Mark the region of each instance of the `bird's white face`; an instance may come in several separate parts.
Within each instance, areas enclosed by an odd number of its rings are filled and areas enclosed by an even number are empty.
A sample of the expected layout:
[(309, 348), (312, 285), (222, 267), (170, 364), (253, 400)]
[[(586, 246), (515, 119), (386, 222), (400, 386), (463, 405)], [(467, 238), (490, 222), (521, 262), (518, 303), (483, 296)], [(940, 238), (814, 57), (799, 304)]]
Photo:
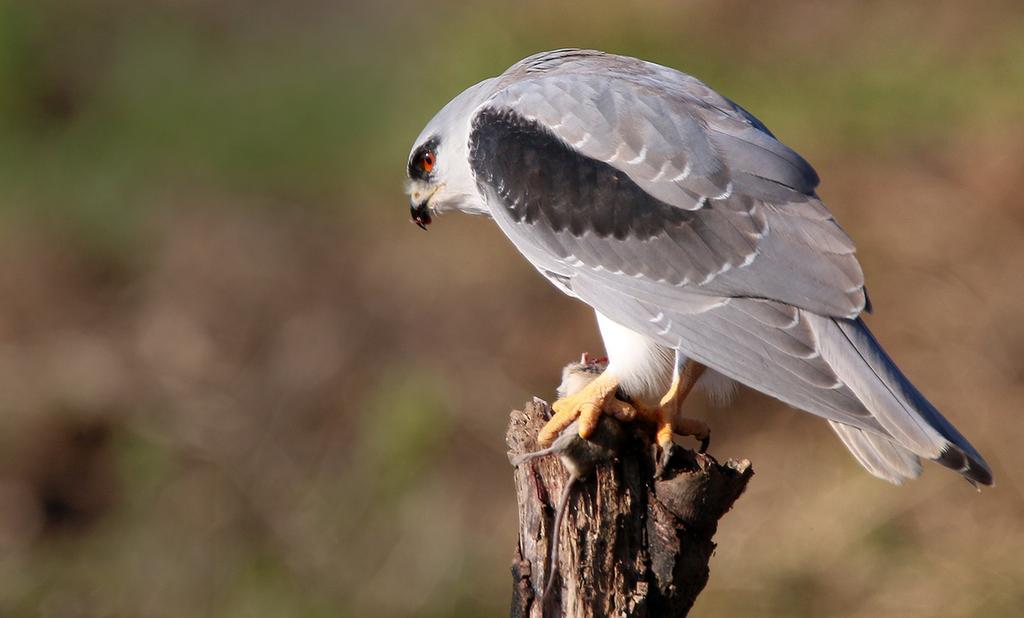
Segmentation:
[(432, 221), (432, 216), (436, 213), (447, 184), (442, 178), (442, 167), (439, 163), (440, 155), (440, 136), (431, 136), (428, 140), (415, 146), (407, 166), (408, 185), (406, 190), (410, 197), (410, 210), (413, 221), (424, 230)]
[(427, 125), (417, 139), (410, 155), (407, 167), (407, 192), (410, 197), (410, 209), (413, 222), (425, 229), (431, 223), (433, 216), (451, 210), (458, 210), (471, 214), (489, 214), (477, 187), (469, 162), (468, 149), (471, 116), (476, 107), (485, 100), (491, 79), (469, 88), (444, 107)]

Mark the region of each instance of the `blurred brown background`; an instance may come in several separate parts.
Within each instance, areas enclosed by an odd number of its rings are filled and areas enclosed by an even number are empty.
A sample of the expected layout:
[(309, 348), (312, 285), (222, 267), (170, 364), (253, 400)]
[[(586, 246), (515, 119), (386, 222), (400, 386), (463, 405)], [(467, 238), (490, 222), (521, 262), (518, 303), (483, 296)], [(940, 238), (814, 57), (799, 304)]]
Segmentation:
[(714, 455), (751, 458), (757, 472), (748, 493), (723, 521), (710, 584), (693, 613), (702, 616), (1019, 616), (1024, 612), (1024, 425), (1019, 419), (1024, 397), (1024, 211), (1019, 188), (1024, 179), (1024, 9), (1019, 2), (590, 2), (417, 2), (47, 1), (0, 4), (0, 616), (496, 616), (507, 612), (516, 509), (503, 442), (508, 410), (535, 394), (550, 398), (563, 362), (600, 346), (591, 312), (560, 295), (519, 258), (492, 224), (451, 214), (424, 234), (408, 223), (402, 180), (410, 142), (435, 111), (463, 88), (538, 50), (579, 45), (639, 56), (692, 72), (748, 108), (818, 167), (824, 198), (858, 243), (876, 311), (869, 323), (910, 376), (986, 455), (999, 485), (979, 495), (955, 475), (930, 464), (921, 480), (896, 489), (862, 472), (824, 423), (747, 390), (726, 410), (690, 405), (714, 426)]

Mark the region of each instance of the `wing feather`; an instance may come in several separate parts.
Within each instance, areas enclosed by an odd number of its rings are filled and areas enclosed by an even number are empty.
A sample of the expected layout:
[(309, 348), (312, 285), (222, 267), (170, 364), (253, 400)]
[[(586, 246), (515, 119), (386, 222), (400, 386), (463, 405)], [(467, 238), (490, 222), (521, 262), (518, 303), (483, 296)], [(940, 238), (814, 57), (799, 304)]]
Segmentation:
[(840, 439), (859, 463), (872, 474), (897, 485), (908, 479), (917, 478), (921, 472), (920, 459), (910, 451), (898, 445), (891, 440), (847, 425), (830, 421), (830, 425)]
[[(850, 240), (813, 193), (817, 178), (810, 166), (734, 105), (721, 98), (710, 105), (695, 94), (705, 87), (691, 78), (669, 83), (669, 87), (654, 91), (641, 72), (593, 76), (579, 60), (575, 71), (548, 70), (505, 86), (475, 113), (470, 141), (471, 162), (479, 184), (507, 204), (513, 222), (530, 230), (543, 225), (554, 231), (549, 250), (582, 261), (584, 266), (675, 285), (701, 286), (710, 294), (774, 299), (829, 315), (855, 317), (866, 305), (862, 273)], [(643, 244), (625, 252), (622, 246), (640, 240)], [(627, 253), (638, 258), (628, 263), (618, 258)]]

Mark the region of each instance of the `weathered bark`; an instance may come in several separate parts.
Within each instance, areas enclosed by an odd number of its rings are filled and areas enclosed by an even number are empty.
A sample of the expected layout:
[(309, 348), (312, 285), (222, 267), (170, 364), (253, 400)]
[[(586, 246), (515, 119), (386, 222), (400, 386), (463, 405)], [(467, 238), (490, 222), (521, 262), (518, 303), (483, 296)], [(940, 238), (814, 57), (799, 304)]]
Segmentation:
[[(522, 464), (514, 471), (521, 529), (512, 569), (514, 583), (511, 616), (519, 617), (685, 616), (709, 578), (708, 563), (716, 544), (712, 542), (719, 518), (731, 508), (753, 474), (749, 461), (729, 461), (720, 466), (712, 457), (680, 448), (674, 450), (660, 478), (654, 479), (656, 464), (648, 438), (628, 425), (617, 456), (574, 485), (558, 536), (559, 574), (546, 598), (543, 593), (548, 576), (547, 559), (558, 501), (570, 476), (557, 456), (542, 457)], [(544, 403), (533, 402), (512, 413), (507, 438), (511, 458), (538, 450), (535, 437), (549, 414)], [(602, 429), (615, 420), (602, 419)]]

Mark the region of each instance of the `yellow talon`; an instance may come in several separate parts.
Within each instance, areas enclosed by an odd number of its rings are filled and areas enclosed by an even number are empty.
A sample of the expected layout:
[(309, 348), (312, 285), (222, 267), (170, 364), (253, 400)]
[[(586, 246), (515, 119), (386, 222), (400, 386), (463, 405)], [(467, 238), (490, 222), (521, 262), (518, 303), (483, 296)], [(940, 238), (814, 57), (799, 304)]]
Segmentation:
[(666, 450), (671, 446), (673, 431), (673, 427), (670, 423), (670, 419), (665, 412), (665, 407), (657, 407), (651, 408), (640, 406), (637, 411), (642, 420), (654, 424), (655, 428), (655, 437), (656, 441), (661, 448)]
[(665, 451), (671, 446), (673, 433), (684, 436), (692, 436), (701, 442), (700, 452), (706, 451), (710, 438), (710, 429), (705, 422), (695, 419), (684, 418), (681, 414), (683, 403), (704, 371), (706, 367), (692, 360), (687, 360), (674, 379), (669, 389), (662, 398), (658, 408), (641, 410), (640, 414), (646, 420), (655, 424), (657, 444)]
[(639, 419), (655, 425), (655, 440), (666, 455), (671, 447), (673, 434), (692, 436), (701, 442), (701, 453), (706, 450), (710, 437), (709, 425), (700, 420), (684, 418), (681, 414), (682, 404), (706, 368), (701, 364), (688, 360), (674, 378), (669, 389), (656, 407), (628, 403), (614, 397), (619, 385), (616, 377), (605, 372), (597, 376), (579, 391), (557, 400), (552, 406), (554, 414), (538, 434), (538, 443), (543, 447), (551, 445), (561, 432), (579, 418), (579, 437), (589, 438), (596, 429), (603, 413), (623, 422), (630, 422)]
[(578, 392), (555, 401), (552, 407), (554, 414), (538, 434), (538, 443), (542, 446), (549, 446), (565, 428), (579, 418), (579, 436), (586, 439), (594, 432), (600, 420), (601, 415), (606, 413), (621, 421), (632, 421), (636, 416), (636, 410), (630, 405), (614, 397), (618, 385), (618, 379), (606, 372), (598, 376)]

